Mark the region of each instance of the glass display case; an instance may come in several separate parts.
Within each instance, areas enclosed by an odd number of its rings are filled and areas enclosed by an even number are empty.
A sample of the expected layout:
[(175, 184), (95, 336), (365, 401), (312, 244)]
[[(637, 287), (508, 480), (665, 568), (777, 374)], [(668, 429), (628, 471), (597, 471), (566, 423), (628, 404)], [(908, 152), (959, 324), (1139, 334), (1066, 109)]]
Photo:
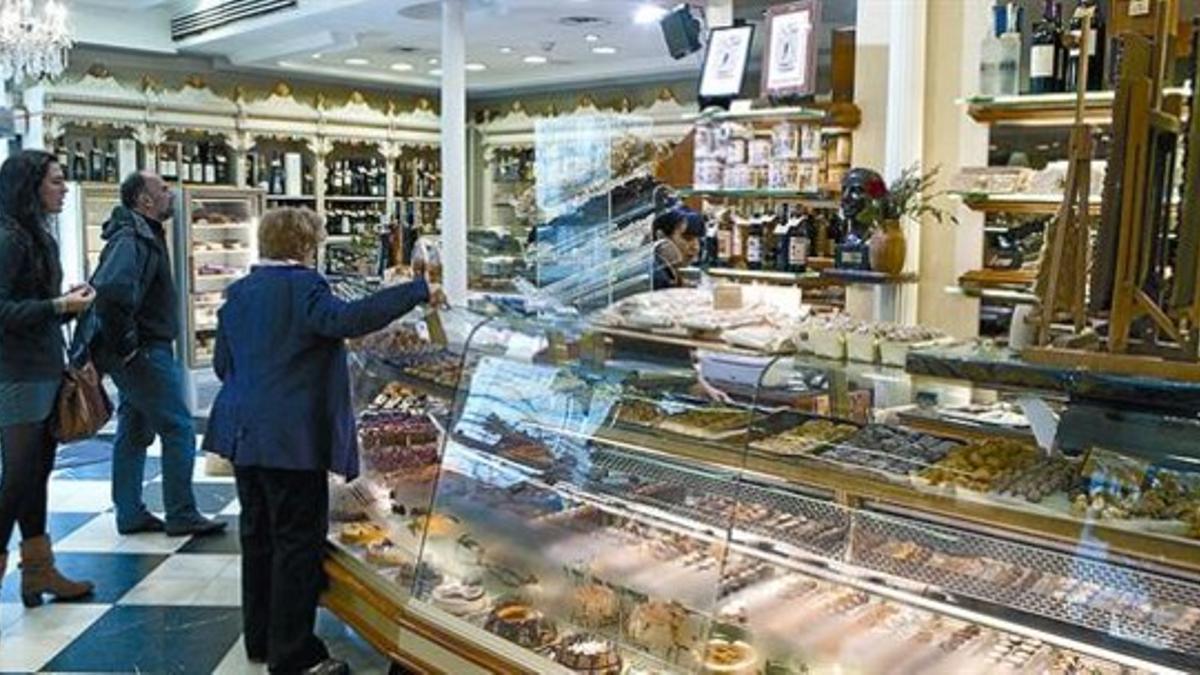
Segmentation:
[(451, 311), (434, 320), (416, 316), (355, 346), (363, 477), (332, 492), (333, 603), (347, 603), (345, 579), (385, 593), (403, 624), (387, 651), (397, 659), (436, 668), (407, 640), (416, 634), (470, 660), (476, 672), (599, 673), (1003, 672), (1103, 673), (1188, 671), (1200, 660), (1200, 484), (1193, 445), (1187, 461), (1155, 462), (1116, 444), (1060, 447), (1045, 440), (1045, 417), (1067, 421), (1079, 400), (1046, 387), (977, 384), (951, 373), (911, 374), (892, 364), (847, 362), (806, 353), (726, 360), (618, 344), (577, 319), (491, 317)]
[(183, 243), (184, 249), (176, 275), (184, 301), (180, 303), (182, 311), (184, 362), (190, 370), (207, 369), (211, 364), (217, 325), (217, 313), (224, 300), (226, 288), (249, 272), (250, 267), (257, 259), (257, 225), (262, 212), (263, 196), (261, 190), (215, 187), (185, 187), (177, 199), (177, 214), (175, 218), (178, 239)]
[[(115, 184), (82, 182), (70, 184), (63, 212), (59, 218), (61, 258), (64, 263), (64, 282), (69, 285), (86, 281), (95, 271), (105, 242), (102, 237), (103, 226), (108, 220), (114, 208), (120, 204), (119, 186)], [(168, 230), (166, 234), (168, 252), (174, 258), (174, 233)]]

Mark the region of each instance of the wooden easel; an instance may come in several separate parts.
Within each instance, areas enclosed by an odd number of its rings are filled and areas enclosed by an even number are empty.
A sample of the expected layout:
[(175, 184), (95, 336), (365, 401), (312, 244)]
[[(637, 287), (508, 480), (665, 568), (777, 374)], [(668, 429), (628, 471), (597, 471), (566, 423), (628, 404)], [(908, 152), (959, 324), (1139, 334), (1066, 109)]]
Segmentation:
[[(1103, 221), (1093, 269), (1090, 306), (1096, 319), (1108, 319), (1107, 347), (1103, 352), (1040, 346), (1025, 350), (1022, 357), (1032, 362), (1151, 377), (1200, 381), (1195, 323), (1200, 319), (1200, 273), (1194, 251), (1171, 259), (1167, 245), (1174, 183), (1174, 152), (1186, 130), (1189, 148), (1200, 148), (1200, 97), (1194, 97), (1188, 126), (1182, 122), (1182, 99), (1162, 95), (1170, 69), (1178, 0), (1156, 0), (1154, 41), (1141, 34), (1123, 34), (1122, 69), (1114, 106), (1115, 146), (1105, 193)], [(1179, 231), (1200, 240), (1200, 151), (1189, 155)], [(1177, 276), (1182, 271), (1190, 281), (1181, 288), (1177, 278), (1169, 303), (1166, 291), (1169, 265)], [(1060, 260), (1059, 240), (1067, 240), (1063, 232), (1055, 232), (1050, 264)], [(1056, 291), (1055, 278), (1076, 270), (1051, 270), (1049, 290)], [(1041, 296), (1046, 310), (1056, 307), (1053, 294)], [(1044, 310), (1041, 337), (1054, 312)]]
[[(1091, 30), (1083, 30), (1081, 34), (1074, 123), (1069, 142), (1069, 161), (1064, 200), (1048, 233), (1049, 248), (1039, 267), (1036, 291), (1039, 301), (1039, 309), (1035, 319), (1038, 325), (1036, 344), (1045, 345), (1050, 342), (1050, 327), (1061, 311), (1070, 312), (1076, 333), (1082, 332), (1086, 324), (1085, 301), (1088, 263), (1089, 209), (1093, 128), (1084, 122), (1089, 59)], [(1094, 8), (1076, 10), (1086, 26), (1090, 26), (1094, 13)]]

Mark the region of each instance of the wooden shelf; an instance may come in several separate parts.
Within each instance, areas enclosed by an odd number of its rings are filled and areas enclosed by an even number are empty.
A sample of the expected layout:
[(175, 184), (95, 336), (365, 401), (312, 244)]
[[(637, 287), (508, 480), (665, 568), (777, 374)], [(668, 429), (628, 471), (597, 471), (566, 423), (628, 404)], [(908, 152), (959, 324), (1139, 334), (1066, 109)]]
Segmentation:
[(368, 203), (387, 203), (387, 198), (383, 196), (378, 197), (372, 196), (346, 196), (326, 195), (324, 198), (326, 202)]
[(289, 195), (267, 194), (265, 197), (267, 201), (306, 201), (316, 201), (315, 195)]
[(1036, 282), (1037, 274), (1036, 270), (1022, 269), (1011, 269), (1007, 270), (993, 269), (980, 269), (968, 271), (959, 277), (959, 284), (964, 287), (971, 286), (981, 288), (1015, 288), (1028, 289)]
[(705, 189), (683, 188), (676, 191), (680, 197), (686, 198), (693, 197), (720, 199), (759, 200), (773, 200), (799, 202), (811, 208), (824, 208), (833, 209), (838, 208), (839, 203), (820, 192), (810, 192), (779, 190), (753, 189), (736, 190), (732, 189)]
[[(1030, 215), (1056, 215), (1063, 204), (1064, 197), (1060, 195), (1042, 195), (1024, 194), (990, 195), (974, 193), (959, 193), (965, 206), (976, 212), (995, 214)], [(1102, 201), (1098, 196), (1089, 199), (1089, 213), (1094, 216), (1100, 215)]]
[[(1049, 94), (1027, 94), (1015, 96), (973, 97), (964, 100), (969, 115), (977, 122), (996, 125), (1002, 124), (1032, 126), (1068, 126), (1074, 123), (1076, 93), (1053, 93)], [(1092, 124), (1111, 125), (1114, 91), (1092, 91), (1085, 95), (1084, 121)], [(1188, 90), (1182, 88), (1170, 88), (1164, 93), (1186, 95)]]

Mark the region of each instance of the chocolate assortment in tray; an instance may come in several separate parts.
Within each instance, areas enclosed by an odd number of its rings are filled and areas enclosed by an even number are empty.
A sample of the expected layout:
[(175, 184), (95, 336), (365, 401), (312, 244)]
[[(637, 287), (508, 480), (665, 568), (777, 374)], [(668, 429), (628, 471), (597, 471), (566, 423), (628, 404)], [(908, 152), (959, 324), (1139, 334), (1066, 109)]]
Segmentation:
[(882, 474), (891, 479), (907, 479), (908, 474), (919, 472), (941, 460), (953, 450), (961, 446), (959, 442), (901, 428), (875, 424), (864, 427), (856, 433), (817, 455), (822, 459), (852, 468), (859, 468)]
[(1178, 521), (1181, 534), (1200, 538), (1200, 473), (1182, 473), (1163, 469), (1153, 470), (1144, 462), (1095, 448), (1089, 455), (1082, 469), (1078, 488), (1072, 495), (1072, 513), (1081, 517), (1108, 519), (1136, 519)]
[(933, 466), (921, 471), (920, 476), (934, 485), (945, 485), (958, 486), (984, 492), (1012, 483), (1038, 462), (1039, 452), (1036, 446), (1022, 441), (1000, 438), (989, 438), (955, 448)]
[(844, 440), (859, 431), (856, 426), (830, 420), (818, 419), (808, 421), (778, 434), (751, 442), (750, 447), (756, 450), (781, 455), (802, 455), (811, 453), (829, 444)]

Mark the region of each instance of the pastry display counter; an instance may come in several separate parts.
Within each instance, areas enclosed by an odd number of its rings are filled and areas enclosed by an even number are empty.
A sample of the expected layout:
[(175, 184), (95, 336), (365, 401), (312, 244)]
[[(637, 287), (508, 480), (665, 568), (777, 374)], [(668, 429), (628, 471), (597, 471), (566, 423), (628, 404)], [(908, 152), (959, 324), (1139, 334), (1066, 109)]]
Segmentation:
[[(610, 359), (587, 349), (589, 326), (560, 320), (512, 320), (449, 312), (439, 316), (446, 344), (432, 345), (424, 336), (442, 334), (417, 318), (355, 346), (364, 476), (332, 492), (328, 605), (399, 662), (417, 670), (438, 672), (719, 673), (880, 672), (1165, 672), (1190, 670), (1200, 657), (1200, 476), (1152, 465), (1107, 447), (1069, 455), (1037, 448), (1021, 407), (962, 381), (929, 378), (879, 364), (845, 363), (807, 354), (761, 358), (748, 396), (727, 394), (714, 373)], [(767, 404), (766, 389), (801, 380), (805, 387), (860, 386), (870, 404), (866, 416)], [(468, 663), (442, 661), (440, 651)], [(447, 365), (430, 369), (433, 354)]]

